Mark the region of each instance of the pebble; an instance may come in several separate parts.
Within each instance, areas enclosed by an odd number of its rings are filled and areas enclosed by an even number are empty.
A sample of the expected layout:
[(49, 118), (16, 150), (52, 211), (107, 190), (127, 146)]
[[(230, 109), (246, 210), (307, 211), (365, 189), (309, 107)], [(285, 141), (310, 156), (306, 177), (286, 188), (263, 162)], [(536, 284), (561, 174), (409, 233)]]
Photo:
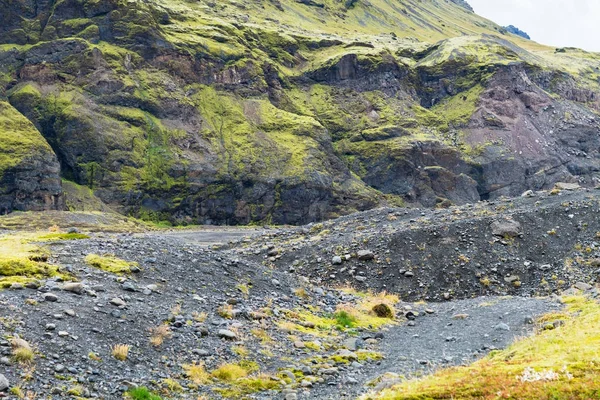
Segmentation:
[(359, 250), (357, 253), (357, 255), (358, 259), (362, 261), (366, 261), (374, 259), (374, 254), (372, 251), (368, 250)]
[(58, 298), (55, 294), (51, 293), (44, 293), (43, 295), (43, 299), (48, 302), (57, 302), (58, 300)]
[(235, 340), (237, 337), (236, 333), (233, 332), (233, 331), (225, 329), (221, 329), (218, 331), (218, 335), (219, 337), (231, 340)]
[(501, 323), (497, 325), (496, 325), (494, 329), (500, 331), (510, 331), (510, 327), (505, 323)]
[(125, 306), (126, 304), (127, 303), (123, 300), (119, 298), (114, 298), (110, 300), (110, 304), (111, 304), (118, 307)]
[(82, 294), (84, 290), (84, 287), (82, 283), (78, 282), (68, 282), (63, 285), (63, 290), (66, 291), (78, 294)]
[(10, 384), (7, 378), (2, 374), (0, 374), (0, 392), (7, 390), (10, 386)]

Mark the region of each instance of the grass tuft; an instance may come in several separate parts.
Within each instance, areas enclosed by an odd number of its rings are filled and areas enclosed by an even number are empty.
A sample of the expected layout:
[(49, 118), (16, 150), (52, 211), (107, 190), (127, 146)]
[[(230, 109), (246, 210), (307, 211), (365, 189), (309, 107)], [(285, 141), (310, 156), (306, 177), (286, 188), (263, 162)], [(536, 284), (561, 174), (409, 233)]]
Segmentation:
[(130, 389), (126, 392), (126, 396), (132, 400), (163, 400), (160, 396), (152, 393), (148, 388), (144, 387), (138, 387)]
[(125, 344), (117, 344), (112, 347), (111, 352), (112, 356), (116, 359), (120, 361), (125, 361), (128, 357), (130, 346)]

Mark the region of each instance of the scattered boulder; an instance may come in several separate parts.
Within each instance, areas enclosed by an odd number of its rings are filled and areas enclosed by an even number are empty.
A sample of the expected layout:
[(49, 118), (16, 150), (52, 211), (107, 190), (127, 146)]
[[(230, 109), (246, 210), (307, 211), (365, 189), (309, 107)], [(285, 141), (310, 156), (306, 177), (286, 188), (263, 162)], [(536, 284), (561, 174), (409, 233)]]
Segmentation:
[(113, 306), (121, 307), (126, 305), (126, 302), (120, 298), (114, 298), (110, 300), (110, 304), (115, 305)]
[(357, 256), (359, 260), (364, 261), (368, 261), (374, 259), (374, 257), (375, 257), (373, 252), (369, 250), (360, 250), (357, 252)]
[(83, 284), (79, 282), (68, 282), (63, 285), (63, 290), (66, 291), (78, 294), (82, 294), (84, 290)]
[(56, 302), (58, 301), (58, 297), (55, 294), (51, 293), (44, 293), (43, 296), (44, 301), (49, 302)]
[(230, 330), (224, 329), (220, 329), (218, 332), (218, 336), (222, 338), (230, 340), (234, 340), (237, 339), (237, 334), (234, 332)]
[(495, 236), (506, 238), (506, 237), (511, 238), (517, 237), (521, 235), (521, 226), (519, 222), (512, 220), (507, 219), (507, 220), (498, 221), (494, 221), (491, 225), (492, 230), (492, 234)]

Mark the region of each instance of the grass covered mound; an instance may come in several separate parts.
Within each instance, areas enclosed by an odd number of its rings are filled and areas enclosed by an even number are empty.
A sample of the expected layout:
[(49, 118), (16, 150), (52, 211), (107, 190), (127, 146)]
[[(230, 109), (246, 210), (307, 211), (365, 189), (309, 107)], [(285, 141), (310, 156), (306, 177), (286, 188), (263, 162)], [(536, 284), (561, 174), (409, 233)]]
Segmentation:
[(72, 278), (67, 274), (61, 273), (58, 266), (47, 263), (50, 253), (46, 248), (36, 243), (38, 242), (62, 240), (83, 239), (88, 237), (81, 234), (69, 234), (55, 233), (47, 234), (31, 233), (29, 234), (10, 234), (0, 237), (0, 288), (8, 288), (15, 284), (19, 284), (24, 285), (44, 279), (55, 277), (59, 277), (62, 279), (69, 280)]
[(102, 256), (95, 254), (89, 254), (85, 259), (86, 263), (91, 266), (111, 273), (118, 274), (127, 274), (132, 272), (132, 268), (135, 268), (139, 265), (135, 262), (129, 262), (121, 259), (112, 255), (108, 255)]
[[(567, 306), (564, 312), (550, 314), (540, 320), (541, 331), (536, 335), (520, 340), (506, 350), (493, 352), (485, 358), (469, 366), (446, 369), (423, 379), (407, 381), (376, 394), (365, 395), (363, 399), (379, 400), (404, 399), (512, 399), (527, 400), (550, 399), (600, 399), (600, 343), (600, 305), (595, 301), (582, 297), (571, 297), (564, 300)], [(564, 321), (564, 325), (555, 329), (549, 321)]]

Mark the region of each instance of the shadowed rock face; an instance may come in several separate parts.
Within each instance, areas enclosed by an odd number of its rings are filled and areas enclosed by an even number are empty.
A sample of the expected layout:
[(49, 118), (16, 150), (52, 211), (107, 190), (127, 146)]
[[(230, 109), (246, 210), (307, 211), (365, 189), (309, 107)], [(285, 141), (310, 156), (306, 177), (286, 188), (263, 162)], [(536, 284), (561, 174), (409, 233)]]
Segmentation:
[(62, 196), (60, 172), (60, 166), (56, 157), (47, 142), (29, 121), (6, 102), (0, 100), (0, 214), (5, 214), (17, 210), (33, 210), (37, 211), (48, 210), (64, 210), (64, 200)]
[(24, 161), (20, 165), (5, 172), (0, 181), (0, 214), (5, 214), (14, 211), (30, 211), (63, 210), (65, 206), (62, 194), (59, 163), (53, 153), (37, 154)]
[[(167, 6), (152, 1), (135, 5), (119, 0), (50, 3), (45, 1), (0, 2), (4, 12), (0, 18), (0, 95), (32, 123), (51, 148), (59, 164), (39, 161), (2, 179), (21, 184), (18, 197), (15, 184), (6, 184), (6, 210), (60, 207), (60, 177), (91, 189), (96, 196), (116, 210), (144, 218), (174, 222), (226, 224), (271, 223), (306, 223), (381, 205), (408, 202), (429, 207), (469, 202), (548, 187), (559, 181), (577, 181), (592, 186), (597, 178), (598, 83), (589, 78), (600, 62), (595, 55), (575, 53), (562, 55), (525, 49), (500, 27), (469, 12), (466, 2), (409, 2), (391, 14), (379, 0), (336, 4), (288, 1), (270, 2), (250, 1), (241, 9), (201, 1), (193, 5), (175, 0)], [(342, 22), (361, 34), (339, 33)], [(288, 21), (291, 9), (303, 23)], [(420, 23), (408, 36), (406, 23)], [(564, 63), (576, 61), (567, 74)]]

